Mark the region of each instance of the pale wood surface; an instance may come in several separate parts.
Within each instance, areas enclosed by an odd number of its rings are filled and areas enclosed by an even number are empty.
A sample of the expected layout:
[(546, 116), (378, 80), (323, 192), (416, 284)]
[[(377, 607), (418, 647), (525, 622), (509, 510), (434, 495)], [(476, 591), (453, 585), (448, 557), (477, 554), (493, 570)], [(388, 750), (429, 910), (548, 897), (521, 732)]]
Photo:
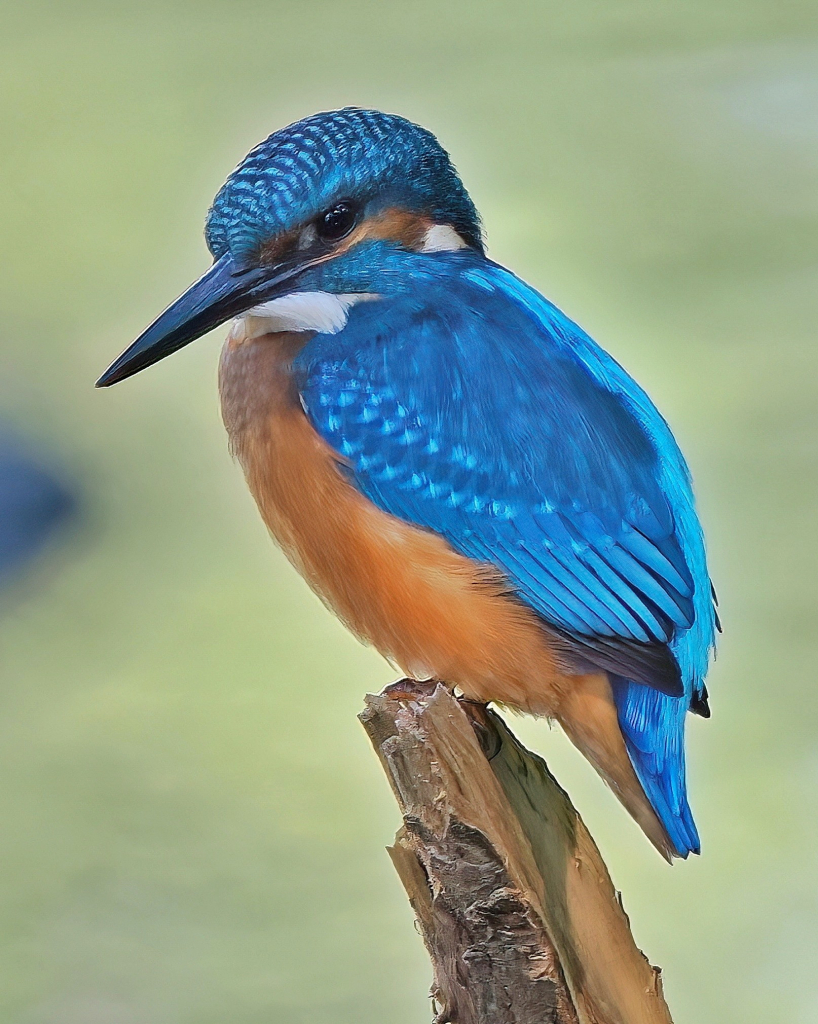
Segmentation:
[(596, 846), (569, 799), (550, 774), (544, 761), (521, 746), (499, 716), (479, 705), (454, 698), (444, 687), (408, 682), (384, 695), (368, 696), (361, 718), (392, 786), (404, 820), (390, 854), (413, 907), (434, 968), (433, 995), (439, 1024), (672, 1024), (658, 974), (636, 946), (620, 900)]

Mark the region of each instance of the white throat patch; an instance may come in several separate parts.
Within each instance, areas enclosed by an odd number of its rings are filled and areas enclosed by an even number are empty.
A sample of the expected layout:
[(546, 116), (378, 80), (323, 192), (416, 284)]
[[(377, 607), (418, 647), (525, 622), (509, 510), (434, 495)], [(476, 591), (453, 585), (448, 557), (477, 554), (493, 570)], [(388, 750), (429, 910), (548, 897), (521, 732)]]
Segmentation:
[(380, 298), (377, 294), (367, 293), (336, 294), (322, 291), (292, 292), (254, 307), (241, 317), (235, 320), (230, 333), (231, 340), (248, 341), (267, 333), (314, 331), (319, 333), (336, 334), (346, 326), (350, 308), (358, 302)]

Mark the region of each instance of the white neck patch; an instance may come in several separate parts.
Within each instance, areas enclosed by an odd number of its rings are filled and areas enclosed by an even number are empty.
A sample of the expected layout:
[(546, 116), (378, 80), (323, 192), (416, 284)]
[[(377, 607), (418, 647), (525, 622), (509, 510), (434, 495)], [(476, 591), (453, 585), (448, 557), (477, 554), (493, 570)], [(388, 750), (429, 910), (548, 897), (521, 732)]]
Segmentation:
[(336, 294), (322, 291), (305, 291), (291, 293), (253, 307), (242, 317), (235, 320), (230, 335), (233, 340), (248, 341), (267, 333), (314, 331), (319, 333), (336, 334), (346, 326), (350, 308), (358, 302), (380, 298), (377, 294), (369, 293)]
[(464, 240), (451, 225), (443, 224), (434, 224), (426, 231), (421, 249), (422, 252), (432, 252), (451, 251), (466, 248), (467, 244)]

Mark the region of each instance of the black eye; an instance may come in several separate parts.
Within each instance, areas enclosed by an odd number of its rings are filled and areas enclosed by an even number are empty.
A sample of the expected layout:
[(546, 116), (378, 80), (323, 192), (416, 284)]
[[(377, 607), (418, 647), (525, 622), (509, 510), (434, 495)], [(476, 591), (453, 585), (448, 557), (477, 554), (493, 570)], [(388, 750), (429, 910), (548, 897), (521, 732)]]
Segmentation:
[(321, 215), (315, 223), (318, 236), (322, 239), (328, 241), (337, 241), (343, 238), (352, 230), (357, 218), (357, 211), (353, 204), (343, 200)]

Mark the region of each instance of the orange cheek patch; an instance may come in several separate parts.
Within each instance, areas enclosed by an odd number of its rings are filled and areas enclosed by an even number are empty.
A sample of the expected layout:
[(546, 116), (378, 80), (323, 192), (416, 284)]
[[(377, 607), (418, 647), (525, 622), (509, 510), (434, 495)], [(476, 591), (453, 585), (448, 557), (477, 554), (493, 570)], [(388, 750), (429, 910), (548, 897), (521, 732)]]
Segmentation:
[(382, 239), (396, 241), (408, 248), (418, 250), (422, 248), (426, 234), (432, 224), (429, 219), (400, 208), (390, 208), (360, 224), (345, 241), (350, 243), (345, 247), (349, 248), (365, 240)]
[[(322, 263), (346, 252), (363, 241), (380, 239), (396, 241), (408, 249), (417, 251), (422, 250), (427, 233), (434, 223), (428, 218), (394, 206), (362, 222), (344, 239), (324, 253), (312, 256), (311, 263)], [(298, 252), (301, 235), (308, 225), (303, 225), (297, 229), (265, 242), (258, 252), (259, 263), (274, 265)]]

